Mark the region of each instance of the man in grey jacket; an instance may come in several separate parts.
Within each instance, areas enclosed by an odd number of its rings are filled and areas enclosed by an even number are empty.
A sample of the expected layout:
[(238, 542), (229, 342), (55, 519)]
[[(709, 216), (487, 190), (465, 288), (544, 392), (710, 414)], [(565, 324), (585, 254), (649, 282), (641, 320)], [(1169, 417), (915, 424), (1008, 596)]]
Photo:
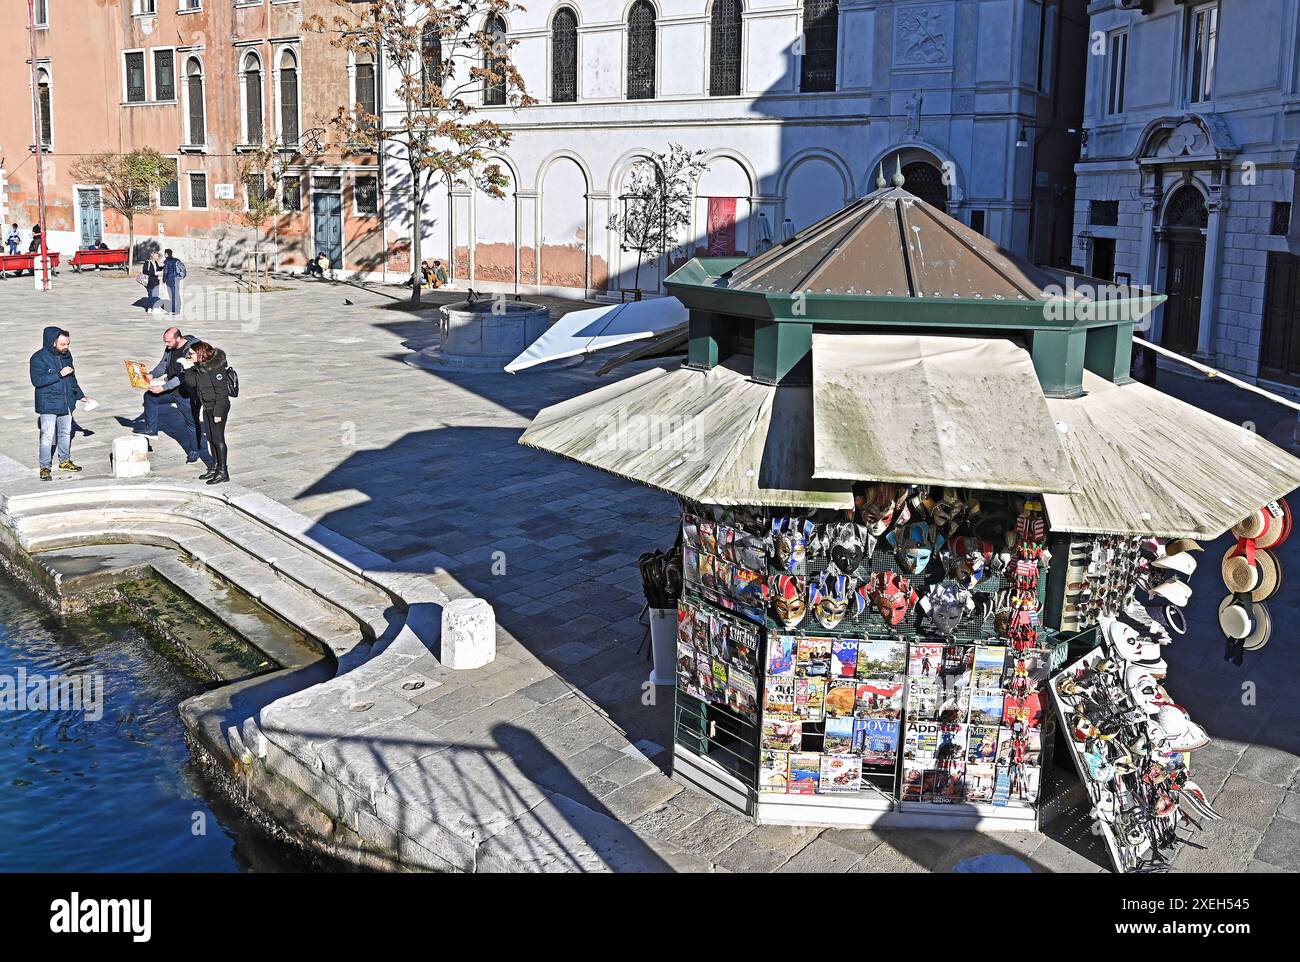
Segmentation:
[(203, 448), (202, 427), (198, 417), (197, 404), (190, 396), (182, 378), (183, 368), (180, 362), (191, 346), (201, 340), (198, 336), (185, 335), (176, 327), (169, 327), (163, 334), (164, 352), (160, 361), (150, 372), (150, 386), (143, 398), (143, 430), (136, 431), (150, 437), (157, 437), (159, 412), (162, 406), (177, 407), (184, 423), (184, 431), (181, 440), (186, 449), (187, 463), (194, 463), (200, 459)]

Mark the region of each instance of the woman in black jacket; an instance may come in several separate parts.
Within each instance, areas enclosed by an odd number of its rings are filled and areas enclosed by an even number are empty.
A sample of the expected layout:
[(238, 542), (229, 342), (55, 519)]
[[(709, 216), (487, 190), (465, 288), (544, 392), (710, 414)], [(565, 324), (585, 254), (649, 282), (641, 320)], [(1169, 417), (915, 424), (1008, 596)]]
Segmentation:
[(225, 352), (205, 342), (200, 341), (193, 344), (180, 363), (185, 367), (184, 381), (191, 397), (201, 404), (213, 465), (201, 478), (211, 485), (229, 481), (226, 440), (225, 435), (230, 409), (229, 375)]

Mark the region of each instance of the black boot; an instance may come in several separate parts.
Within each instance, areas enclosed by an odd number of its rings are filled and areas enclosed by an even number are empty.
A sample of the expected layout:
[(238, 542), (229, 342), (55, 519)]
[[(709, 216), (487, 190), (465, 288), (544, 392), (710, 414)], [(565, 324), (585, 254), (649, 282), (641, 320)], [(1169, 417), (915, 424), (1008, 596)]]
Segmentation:
[(206, 483), (212, 485), (230, 481), (225, 458), (223, 457), (217, 463), (213, 476), (209, 478)]
[(218, 463), (214, 460), (212, 465), (206, 472), (199, 476), (199, 480), (208, 480), (214, 477), (218, 474)]

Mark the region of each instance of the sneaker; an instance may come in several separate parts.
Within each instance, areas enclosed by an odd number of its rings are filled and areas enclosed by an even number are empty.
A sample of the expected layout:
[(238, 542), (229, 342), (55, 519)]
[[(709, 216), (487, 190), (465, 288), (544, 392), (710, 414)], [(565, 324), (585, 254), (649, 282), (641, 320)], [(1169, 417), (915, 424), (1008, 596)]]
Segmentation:
[(186, 464), (190, 464), (195, 463), (200, 460), (200, 454), (196, 452), (188, 453), (186, 459)]
[(48, 481), (52, 479), (52, 473), (50, 468), (40, 468), (40, 480)]
[(83, 469), (70, 460), (66, 460), (59, 463), (60, 470), (75, 472), (79, 472)]

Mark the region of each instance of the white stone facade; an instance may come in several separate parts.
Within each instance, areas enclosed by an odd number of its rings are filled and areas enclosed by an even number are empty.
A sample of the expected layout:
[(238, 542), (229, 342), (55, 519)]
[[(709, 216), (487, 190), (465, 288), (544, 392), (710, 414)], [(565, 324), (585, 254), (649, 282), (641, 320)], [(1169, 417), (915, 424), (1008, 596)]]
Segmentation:
[[(1087, 272), (1106, 273), (1114, 243), (1114, 271), (1171, 296), (1170, 302), (1153, 314), (1147, 337), (1246, 377), (1299, 383), (1283, 355), (1290, 352), (1284, 321), (1275, 321), (1271, 343), (1264, 319), (1271, 302), (1278, 319), (1287, 311), (1278, 289), (1295, 236), (1295, 224), (1284, 205), (1294, 202), (1300, 126), (1300, 0), (1219, 0), (1212, 2), (1149, 0), (1144, 6), (1107, 0), (1090, 4), (1093, 55), (1088, 57), (1086, 123), (1089, 135), (1077, 171), (1074, 263)], [(1195, 191), (1204, 207), (1203, 222), (1192, 229), (1178, 229), (1179, 193), (1185, 187)], [(1193, 281), (1198, 260), (1201, 280), (1188, 291), (1182, 268)]]
[[(507, 25), (516, 64), (537, 104), (526, 108), (483, 107), (480, 114), (508, 126), (515, 138), (502, 160), (513, 183), (502, 201), (469, 190), (439, 191), (425, 206), (421, 256), (453, 263), (456, 286), (485, 290), (597, 295), (631, 288), (660, 289), (664, 272), (697, 253), (756, 253), (766, 235), (779, 241), (784, 220), (799, 229), (872, 190), (878, 164), (924, 162), (947, 175), (947, 210), (1013, 251), (1045, 260), (1068, 258), (1077, 131), (1065, 132), (1059, 98), (1083, 108), (1074, 64), (1060, 74), (1061, 50), (1070, 42), (1081, 52), (1086, 23), (1085, 0), (930, 0), (840, 0), (833, 91), (801, 92), (804, 19), (817, 0), (742, 0), (739, 94), (710, 95), (714, 0), (653, 0), (656, 52), (653, 99), (627, 99), (630, 0), (555, 0), (512, 15)], [(606, 226), (633, 163), (647, 151), (663, 151), (672, 142), (708, 152), (709, 170), (698, 185), (694, 224), (668, 265), (648, 263), (635, 283), (635, 260)], [(553, 96), (554, 19), (563, 7), (577, 16), (577, 85), (575, 102), (555, 103)], [(391, 189), (386, 198), (391, 243), (410, 237), (409, 206)], [(1045, 225), (1031, 238), (1031, 201), (1035, 195), (1044, 224), (1060, 222), (1059, 243)], [(403, 163), (390, 157), (388, 185), (403, 183)]]

